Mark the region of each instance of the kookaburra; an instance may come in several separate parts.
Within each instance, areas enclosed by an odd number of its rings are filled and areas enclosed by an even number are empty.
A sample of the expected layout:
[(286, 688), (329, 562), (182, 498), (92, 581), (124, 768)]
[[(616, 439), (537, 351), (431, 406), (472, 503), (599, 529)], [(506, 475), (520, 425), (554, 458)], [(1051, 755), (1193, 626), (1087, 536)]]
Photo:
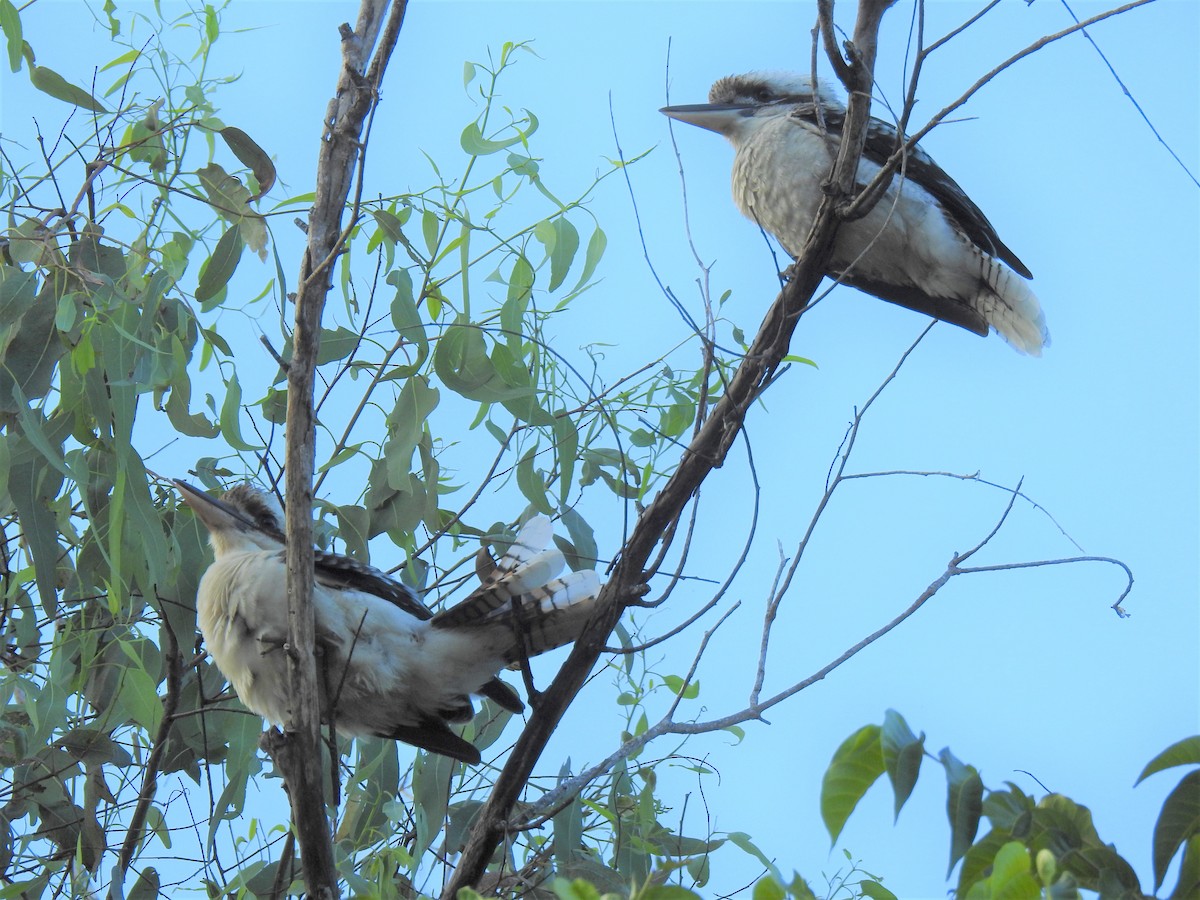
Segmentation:
[[(498, 564), (483, 550), (475, 562), (482, 584), (460, 603), (434, 614), (409, 588), (378, 570), (343, 555), (316, 551), (314, 599), (324, 719), (348, 736), (377, 736), (398, 740), (469, 763), (480, 762), (479, 750), (450, 729), (449, 723), (468, 721), (474, 713), (470, 695), (482, 694), (515, 713), (524, 708), (517, 694), (496, 676), (502, 668), (575, 640), (590, 617), (601, 584), (594, 570), (577, 571), (558, 577), (566, 562), (552, 543), (552, 524), (540, 515), (525, 524)], [(247, 707), (277, 725), (288, 721), (291, 704), (287, 661), (288, 609), (282, 509), (272, 496), (247, 484), (234, 487), (218, 499), (176, 479), (181, 496), (208, 530), (215, 560), (200, 580), (197, 599), (198, 621), (209, 653)]]
[[(999, 238), (991, 224), (961, 188), (923, 150), (913, 148), (884, 195), (865, 217), (841, 223), (834, 246), (829, 275), (870, 294), (985, 335), (990, 326), (1018, 350), (1037, 356), (1050, 340), (1039, 302), (1023, 280), (1032, 277), (1030, 271)], [(829, 86), (818, 80), (815, 92), (809, 76), (748, 74), (721, 78), (711, 87), (708, 104), (665, 107), (661, 111), (669, 117), (723, 134), (736, 149), (732, 175), (733, 198), (741, 211), (777, 238), (790, 255), (798, 255), (810, 230), (839, 146), (846, 110)], [(871, 117), (856, 180), (861, 187), (870, 182), (899, 144), (895, 127)]]

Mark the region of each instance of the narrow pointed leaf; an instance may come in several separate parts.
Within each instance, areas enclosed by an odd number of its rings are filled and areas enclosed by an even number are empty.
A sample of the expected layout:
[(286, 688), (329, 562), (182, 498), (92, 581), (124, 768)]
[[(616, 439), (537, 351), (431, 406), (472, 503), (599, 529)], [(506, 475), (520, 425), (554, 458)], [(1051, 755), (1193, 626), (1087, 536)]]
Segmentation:
[(573, 262), (579, 247), (579, 235), (577, 229), (564, 216), (560, 216), (553, 221), (553, 226), (556, 238), (550, 253), (551, 261), (551, 275), (548, 289), (553, 292), (563, 283)]
[(267, 193), (275, 183), (276, 177), (275, 166), (267, 153), (252, 138), (239, 128), (230, 126), (221, 129), (219, 133), (236, 157), (252, 171), (259, 185), (259, 193), (254, 199)]
[(239, 263), (245, 244), (241, 237), (240, 225), (233, 225), (222, 235), (202, 271), (195, 294), (197, 300), (203, 302), (212, 298), (228, 283)]
[(30, 79), (35, 88), (52, 97), (93, 112), (104, 113), (108, 112), (105, 106), (97, 100), (87, 91), (69, 82), (56, 72), (44, 66), (35, 65), (30, 67)]

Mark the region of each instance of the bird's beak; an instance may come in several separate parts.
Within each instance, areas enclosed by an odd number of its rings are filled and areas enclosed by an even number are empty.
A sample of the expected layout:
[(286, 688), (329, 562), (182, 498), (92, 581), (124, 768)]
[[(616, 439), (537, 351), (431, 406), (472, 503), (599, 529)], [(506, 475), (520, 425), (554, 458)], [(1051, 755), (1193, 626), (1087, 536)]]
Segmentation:
[(660, 109), (661, 113), (673, 119), (718, 133), (728, 135), (744, 117), (752, 113), (754, 107), (739, 105), (711, 104), (694, 104), (664, 107)]
[(172, 479), (183, 500), (210, 532), (234, 529), (252, 529), (256, 526), (247, 519), (237, 510), (223, 501), (197, 489), (181, 479)]

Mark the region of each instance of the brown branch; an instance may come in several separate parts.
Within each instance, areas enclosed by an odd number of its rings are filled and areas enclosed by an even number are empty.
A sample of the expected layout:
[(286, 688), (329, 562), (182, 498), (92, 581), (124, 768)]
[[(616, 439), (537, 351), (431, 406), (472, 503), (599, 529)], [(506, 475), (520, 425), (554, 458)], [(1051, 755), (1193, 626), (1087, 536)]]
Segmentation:
[(644, 582), (644, 566), (667, 527), (678, 517), (705, 478), (721, 464), (743, 425), (747, 411), (780, 366), (799, 319), (825, 273), (839, 222), (836, 208), (850, 194), (865, 137), (879, 23), (893, 0), (861, 0), (854, 38), (854, 57), (850, 67), (852, 86), (843, 138), (828, 189), (790, 280), (771, 307), (750, 348), (711, 415), (693, 439), (675, 472), (639, 517), (599, 599), (597, 612), (552, 683), (543, 693), (486, 803), (481, 809), (457, 867), (441, 894), (450, 900), (463, 888), (477, 883), (508, 828), (508, 818), (541, 753), (565, 711), (585, 681), (629, 599), (639, 596)]
[[(275, 743), (275, 759), (287, 783), (308, 897), (324, 900), (338, 896), (338, 883), (329, 823), (326, 815), (320, 763), (320, 694), (315, 655), (315, 617), (312, 600), (314, 565), (312, 529), (312, 499), (315, 449), (314, 380), (322, 314), (330, 283), (328, 267), (341, 251), (349, 230), (342, 227), (342, 218), (357, 168), (364, 162), (365, 147), (361, 142), (364, 126), (378, 98), (379, 85), (402, 26), (406, 0), (379, 0), (363, 0), (355, 30), (341, 26), (343, 63), (334, 98), (331, 102), (318, 158), (315, 198), (297, 292), (293, 354), (288, 372), (286, 475), (287, 585), (289, 601), (289, 679), (294, 702), (283, 738)], [(378, 37), (379, 47), (370, 66), (370, 78), (363, 77)]]

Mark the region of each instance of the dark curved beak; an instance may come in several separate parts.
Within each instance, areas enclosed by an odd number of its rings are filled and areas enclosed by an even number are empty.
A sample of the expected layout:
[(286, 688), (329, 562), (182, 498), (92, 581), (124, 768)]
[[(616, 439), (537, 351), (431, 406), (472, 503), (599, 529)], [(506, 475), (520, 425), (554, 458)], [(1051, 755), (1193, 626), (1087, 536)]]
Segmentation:
[(171, 479), (184, 502), (209, 531), (237, 529), (245, 530), (254, 529), (256, 525), (230, 505), (180, 479)]

